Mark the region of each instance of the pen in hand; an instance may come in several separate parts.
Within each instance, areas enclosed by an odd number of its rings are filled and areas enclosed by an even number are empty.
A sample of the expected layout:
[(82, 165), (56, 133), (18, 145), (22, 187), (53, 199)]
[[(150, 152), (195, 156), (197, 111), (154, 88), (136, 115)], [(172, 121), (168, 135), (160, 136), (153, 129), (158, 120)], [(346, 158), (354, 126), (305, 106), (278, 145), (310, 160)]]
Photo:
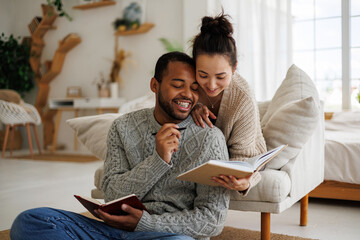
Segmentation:
[[(186, 128), (187, 127), (184, 127), (176, 129), (180, 131), (182, 130), (185, 130)], [(152, 133), (153, 136), (157, 134), (157, 131), (156, 133)]]

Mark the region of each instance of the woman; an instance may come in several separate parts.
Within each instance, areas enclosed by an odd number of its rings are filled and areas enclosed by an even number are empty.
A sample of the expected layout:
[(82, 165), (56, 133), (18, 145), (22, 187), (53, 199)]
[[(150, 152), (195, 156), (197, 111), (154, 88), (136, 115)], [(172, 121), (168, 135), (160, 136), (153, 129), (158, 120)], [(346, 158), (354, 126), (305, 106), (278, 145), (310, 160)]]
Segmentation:
[[(233, 32), (232, 24), (228, 21), (227, 15), (222, 14), (216, 17), (204, 17), (202, 20), (201, 32), (196, 36), (193, 42), (193, 57), (196, 62), (196, 79), (201, 87), (199, 93), (199, 103), (192, 112), (192, 116), (197, 125), (204, 127), (206, 122), (212, 128), (214, 124), (221, 129), (225, 136), (229, 151), (230, 160), (243, 160), (260, 154), (266, 152), (266, 146), (265, 141), (262, 135), (258, 110), (255, 98), (247, 82), (235, 71), (237, 63), (237, 54), (235, 41), (232, 36)], [(250, 177), (238, 179), (232, 176), (226, 176), (214, 177), (213, 181), (220, 183), (224, 187), (247, 194), (248, 190), (259, 182), (261, 178), (260, 174), (256, 173)]]

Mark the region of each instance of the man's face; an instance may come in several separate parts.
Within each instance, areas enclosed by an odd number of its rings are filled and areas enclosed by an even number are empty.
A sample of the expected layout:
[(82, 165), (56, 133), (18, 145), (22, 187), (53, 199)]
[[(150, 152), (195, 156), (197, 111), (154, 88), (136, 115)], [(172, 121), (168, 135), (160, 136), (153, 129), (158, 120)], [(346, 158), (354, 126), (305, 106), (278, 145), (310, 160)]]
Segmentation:
[[(198, 84), (195, 79), (195, 69), (189, 65), (181, 62), (169, 62), (167, 69), (163, 76), (161, 83), (160, 83), (153, 79), (151, 84), (152, 90), (156, 93), (157, 99), (157, 103), (155, 107), (155, 119), (161, 124), (172, 122), (177, 123), (187, 118), (193, 107), (197, 102), (199, 97), (198, 92)], [(154, 83), (156, 85), (154, 90), (153, 87)]]

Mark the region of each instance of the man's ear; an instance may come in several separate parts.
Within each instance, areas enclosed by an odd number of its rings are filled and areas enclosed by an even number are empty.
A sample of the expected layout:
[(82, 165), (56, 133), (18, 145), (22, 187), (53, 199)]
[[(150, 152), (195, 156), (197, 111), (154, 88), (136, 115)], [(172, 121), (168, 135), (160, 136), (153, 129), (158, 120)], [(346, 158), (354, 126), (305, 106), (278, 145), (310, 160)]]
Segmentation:
[(158, 93), (159, 87), (160, 85), (158, 81), (153, 77), (150, 82), (150, 87), (151, 91), (155, 93), (156, 94)]

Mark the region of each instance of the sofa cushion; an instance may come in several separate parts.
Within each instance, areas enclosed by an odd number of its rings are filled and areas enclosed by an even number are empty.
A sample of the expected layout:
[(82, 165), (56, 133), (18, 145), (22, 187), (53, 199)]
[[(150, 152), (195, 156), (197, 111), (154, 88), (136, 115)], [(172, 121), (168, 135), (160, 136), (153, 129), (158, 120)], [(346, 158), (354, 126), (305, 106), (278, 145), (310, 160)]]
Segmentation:
[(319, 116), (320, 108), (320, 103), (317, 90), (313, 82), (306, 73), (293, 64), (289, 69), (285, 78), (272, 99), (264, 115), (261, 120), (261, 125), (268, 150), (272, 149), (283, 144), (289, 146), (283, 151), (273, 160), (267, 166), (266, 168), (279, 169), (298, 154), (313, 132), (317, 124), (317, 120)]
[(100, 159), (105, 160), (107, 147), (106, 145), (107, 135), (113, 121), (117, 118), (123, 114), (102, 114), (100, 115), (81, 117), (75, 118), (67, 120), (66, 122), (76, 133), (79, 141), (93, 154)]
[(254, 187), (249, 192), (245, 197), (241, 196), (241, 195), (234, 191), (231, 192), (231, 201), (261, 201), (277, 203), (281, 202), (289, 195), (291, 187), (291, 181), (289, 175), (284, 171), (275, 170), (271, 169), (265, 169), (264, 171), (260, 171), (261, 177), (262, 180)]

